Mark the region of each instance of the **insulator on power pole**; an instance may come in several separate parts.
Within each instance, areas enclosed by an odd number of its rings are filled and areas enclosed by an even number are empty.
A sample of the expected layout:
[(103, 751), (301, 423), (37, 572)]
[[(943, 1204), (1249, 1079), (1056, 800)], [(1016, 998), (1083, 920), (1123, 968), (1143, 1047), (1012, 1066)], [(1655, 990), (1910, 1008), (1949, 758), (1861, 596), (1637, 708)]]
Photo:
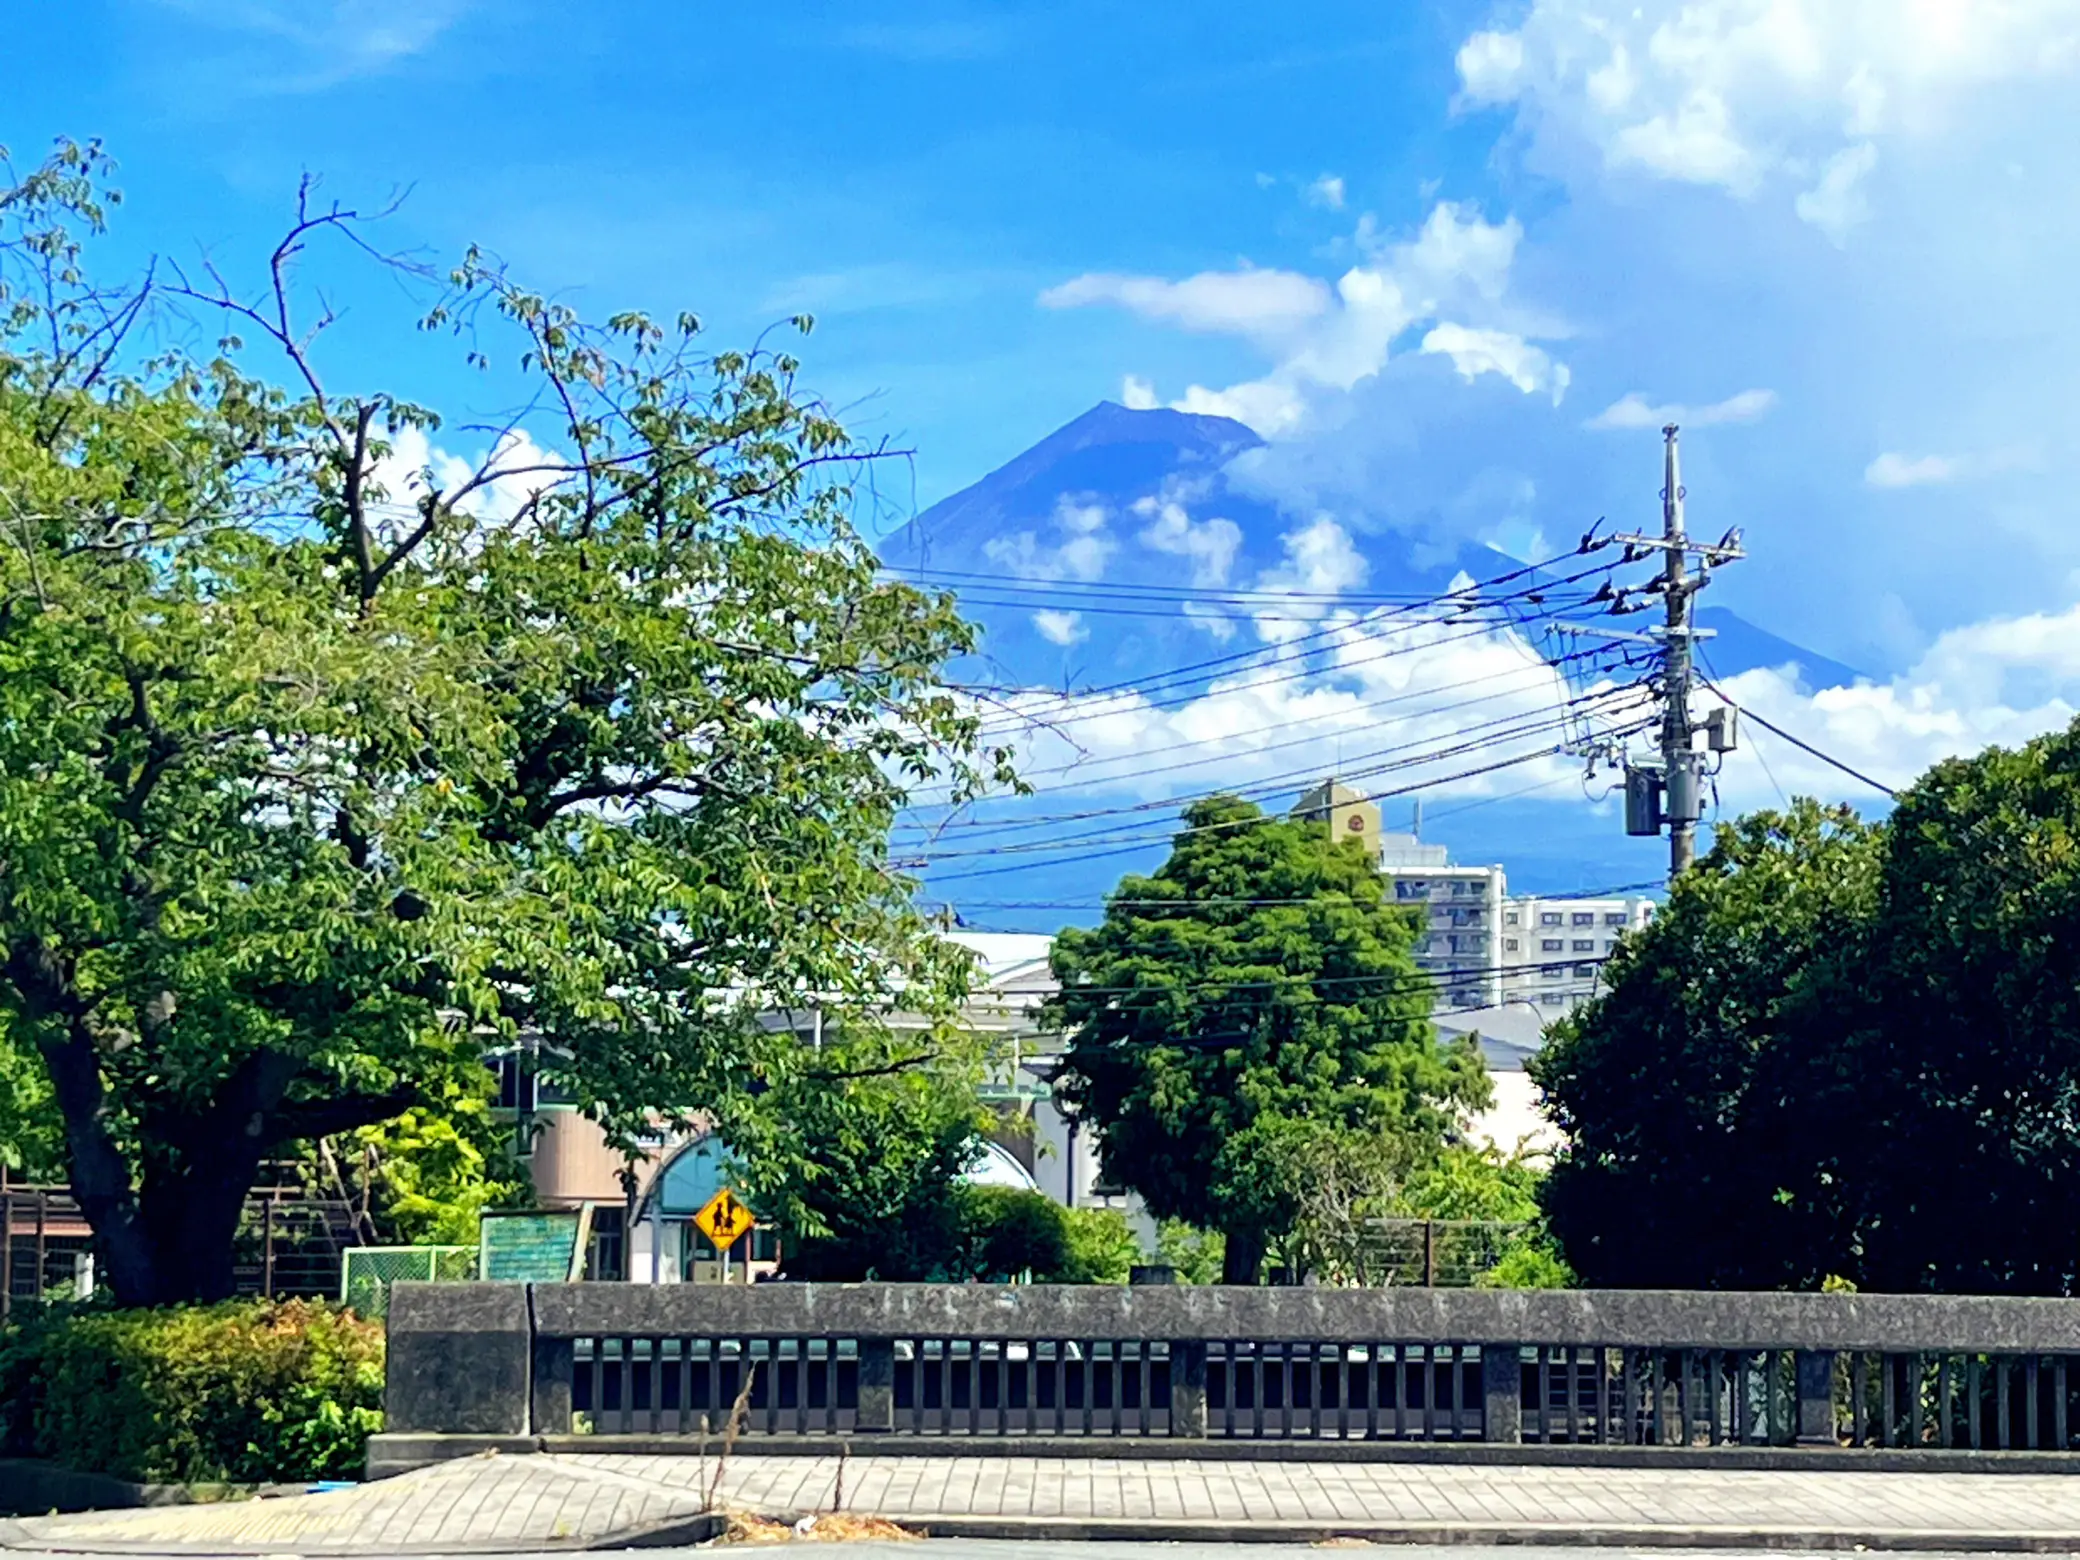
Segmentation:
[(1737, 747), (1738, 727), (1738, 712), (1733, 706), (1722, 706), (1711, 711), (1705, 722), (1709, 751), (1716, 753), (1725, 753), (1735, 751)]
[(1627, 836), (1648, 837), (1658, 835), (1662, 825), (1661, 798), (1661, 776), (1653, 769), (1628, 767), (1625, 771), (1625, 815)]

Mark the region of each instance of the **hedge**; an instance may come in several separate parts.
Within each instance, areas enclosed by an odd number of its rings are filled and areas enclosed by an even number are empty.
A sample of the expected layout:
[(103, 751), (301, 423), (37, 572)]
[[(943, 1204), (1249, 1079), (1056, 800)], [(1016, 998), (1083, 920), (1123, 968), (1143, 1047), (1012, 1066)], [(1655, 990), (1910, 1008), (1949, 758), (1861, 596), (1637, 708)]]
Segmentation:
[(252, 1484), (358, 1477), (368, 1435), (382, 1428), (383, 1329), (339, 1309), (308, 1301), (235, 1301), (211, 1307), (129, 1312), (58, 1308), (27, 1313), (0, 1330), (0, 1438), (9, 1452), (140, 1482), (214, 1482)]

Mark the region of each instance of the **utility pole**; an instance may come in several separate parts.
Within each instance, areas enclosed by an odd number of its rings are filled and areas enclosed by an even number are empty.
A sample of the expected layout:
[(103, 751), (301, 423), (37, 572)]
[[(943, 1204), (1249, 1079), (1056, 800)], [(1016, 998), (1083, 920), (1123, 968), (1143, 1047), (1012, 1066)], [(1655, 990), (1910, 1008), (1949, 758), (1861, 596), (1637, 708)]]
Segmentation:
[(1693, 751), (1689, 702), (1693, 665), (1692, 588), (1688, 580), (1683, 488), (1681, 484), (1677, 424), (1663, 427), (1665, 445), (1663, 502), (1664, 594), (1666, 613), (1662, 746), (1665, 793), (1664, 812), (1669, 826), (1671, 882), (1694, 861), (1696, 823), (1701, 813), (1698, 757)]
[(1666, 625), (1644, 635), (1584, 624), (1557, 624), (1561, 631), (1653, 645), (1660, 649), (1660, 736), (1658, 757), (1640, 761), (1623, 758), (1627, 834), (1651, 837), (1668, 828), (1671, 882), (1694, 863), (1696, 826), (1702, 814), (1703, 784), (1711, 772), (1693, 743), (1701, 725), (1710, 755), (1734, 751), (1738, 734), (1732, 706), (1715, 709), (1703, 723), (1693, 722), (1691, 710), (1696, 642), (1712, 634), (1694, 626), (1694, 596), (1710, 582), (1712, 568), (1744, 557), (1739, 528), (1730, 529), (1718, 543), (1694, 543), (1686, 530), (1677, 425), (1664, 426), (1663, 526), (1660, 536), (1618, 533), (1599, 542), (1585, 536), (1582, 551), (1622, 542), (1627, 563), (1662, 553), (1660, 576), (1643, 586), (1615, 590), (1607, 584), (1597, 598), (1612, 600), (1609, 611), (1619, 614), (1642, 610), (1649, 604), (1636, 598), (1662, 594)]

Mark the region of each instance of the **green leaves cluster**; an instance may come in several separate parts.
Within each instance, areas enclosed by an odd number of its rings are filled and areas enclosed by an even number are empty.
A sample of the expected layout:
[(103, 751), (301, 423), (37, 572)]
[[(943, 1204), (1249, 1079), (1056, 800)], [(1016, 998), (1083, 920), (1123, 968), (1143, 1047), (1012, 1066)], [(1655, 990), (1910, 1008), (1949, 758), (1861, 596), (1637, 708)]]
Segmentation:
[(1865, 1289), (2068, 1294), (2080, 1280), (2080, 728), (1937, 766), (1905, 793), (1883, 825), (1809, 803), (1731, 824), (1647, 932), (1627, 940), (1611, 966), (1609, 993), (1568, 1019), (1534, 1071), (1572, 1145), (1553, 1173), (1547, 1200), (1568, 1259), (1590, 1284), (1811, 1287), (1836, 1274)]
[[(468, 437), (491, 450), (466, 471), (401, 469), (402, 435), (441, 420), (381, 388), (336, 388), (320, 369), (329, 317), (300, 318), (294, 264), (312, 245), (361, 243), (356, 217), (305, 198), (257, 289), (169, 272), (121, 289), (97, 286), (83, 257), (103, 213), (97, 154), (72, 147), (0, 192), (0, 1026), (43, 1070), (65, 1125), (68, 1168), (121, 1296), (138, 1303), (225, 1293), (236, 1208), (257, 1161), (280, 1145), (359, 1130), (467, 1091), (484, 1048), (526, 1032), (544, 1036), (542, 1072), (628, 1148), (662, 1124), (700, 1123), (784, 1157), (761, 1104), (923, 1064), (877, 1020), (892, 990), (934, 1024), (957, 1006), (969, 967), (914, 911), (887, 854), (887, 827), (911, 784), (928, 778), (959, 797), (1007, 775), (938, 674), (973, 638), (949, 599), (885, 581), (849, 519), (859, 451), (781, 353), (705, 352), (690, 317), (671, 330), (631, 313), (592, 325), (474, 253), (448, 278), (403, 277), (438, 292), (425, 321), (521, 376), (523, 414)], [(137, 326), (168, 301), (225, 332), (214, 351), (145, 353)], [(821, 1054), (753, 1022), (756, 1010), (814, 1004), (850, 1020)]]
[(1395, 1179), (1439, 1148), (1461, 1113), (1486, 1103), (1488, 1082), (1472, 1046), (1441, 1047), (1428, 1017), (1433, 994), (1412, 957), (1418, 921), (1386, 899), (1384, 881), (1358, 845), (1333, 840), (1319, 822), (1266, 818), (1249, 802), (1224, 796), (1193, 805), (1170, 858), (1154, 876), (1123, 879), (1099, 928), (1063, 932), (1052, 957), (1061, 988), (1046, 1017), (1069, 1036), (1064, 1097), (1096, 1131), (1108, 1177), (1138, 1192), (1155, 1216), (1222, 1231), (1229, 1281), (1255, 1283), (1266, 1250), (1295, 1227), (1327, 1167), (1339, 1167), (1356, 1202), (1388, 1194)]
[(33, 1311), (0, 1330), (0, 1400), (4, 1406), (4, 1439), (11, 1453), (51, 1459), (64, 1466), (141, 1482), (263, 1483), (360, 1477), (367, 1437), (382, 1428), (384, 1341), (381, 1327), (316, 1303), (246, 1301), (196, 1309), (151, 1312)]

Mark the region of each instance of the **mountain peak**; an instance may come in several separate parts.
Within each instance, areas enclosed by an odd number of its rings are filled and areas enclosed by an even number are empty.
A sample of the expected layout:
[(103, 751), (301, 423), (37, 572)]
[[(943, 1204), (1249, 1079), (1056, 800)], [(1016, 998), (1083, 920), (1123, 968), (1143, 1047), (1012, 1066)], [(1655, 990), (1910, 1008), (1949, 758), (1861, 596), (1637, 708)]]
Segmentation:
[(1162, 408), (1134, 409), (1106, 399), (971, 486), (932, 507), (885, 540), (882, 554), (892, 563), (909, 566), (924, 563), (937, 548), (947, 559), (970, 557), (973, 539), (1047, 515), (1059, 499), (1087, 492), (1116, 499), (1155, 491), (1164, 479), (1186, 469), (1214, 473), (1231, 458), (1264, 442), (1247, 426), (1228, 418)]

